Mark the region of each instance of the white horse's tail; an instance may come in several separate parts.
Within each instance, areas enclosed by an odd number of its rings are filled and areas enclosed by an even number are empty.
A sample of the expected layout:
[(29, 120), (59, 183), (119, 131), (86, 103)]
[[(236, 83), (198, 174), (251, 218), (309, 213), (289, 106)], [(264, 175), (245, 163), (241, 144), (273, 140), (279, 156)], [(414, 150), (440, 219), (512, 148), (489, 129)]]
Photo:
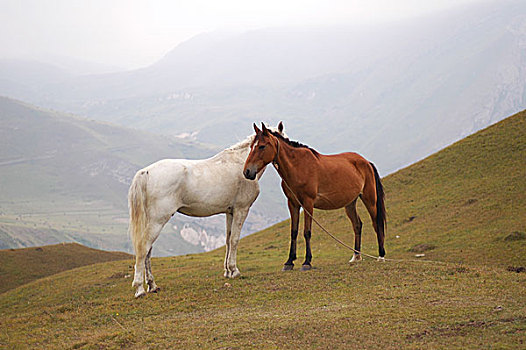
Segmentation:
[(128, 193), (128, 200), (130, 220), (129, 221), (129, 227), (128, 231), (132, 241), (136, 255), (140, 253), (143, 249), (146, 242), (146, 229), (149, 221), (148, 212), (148, 199), (146, 187), (148, 179), (148, 172), (144, 170), (140, 170), (134, 177)]

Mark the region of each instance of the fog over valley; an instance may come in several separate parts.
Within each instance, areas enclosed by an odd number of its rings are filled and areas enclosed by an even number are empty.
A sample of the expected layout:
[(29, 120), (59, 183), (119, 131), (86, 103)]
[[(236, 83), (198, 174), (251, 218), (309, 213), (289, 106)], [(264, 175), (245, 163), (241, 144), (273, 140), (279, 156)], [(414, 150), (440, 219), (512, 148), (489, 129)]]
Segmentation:
[[(108, 61), (93, 59), (86, 40), (86, 58), (68, 58), (62, 48), (50, 41), (55, 53), (37, 55), (0, 36), (6, 50), (0, 57), (0, 243), (2, 249), (73, 241), (97, 248), (132, 252), (127, 232), (127, 190), (136, 171), (162, 158), (202, 159), (211, 156), (253, 134), (252, 123), (264, 122), (273, 126), (282, 120), (288, 136), (324, 153), (357, 151), (375, 164), (383, 177), (419, 160), (460, 139), (526, 108), (526, 3), (522, 1), (466, 1), (456, 5), (438, 2), (430, 9), (416, 8), (410, 16), (368, 18), (360, 22), (335, 17), (328, 21), (298, 22), (284, 20), (290, 8), (284, 8), (283, 19), (253, 26), (182, 29), (177, 36), (168, 30), (144, 48), (144, 58), (126, 62), (116, 50), (107, 49)], [(154, 249), (154, 255), (172, 255), (208, 251), (225, 244), (224, 215), (195, 219), (178, 214), (167, 224)], [(269, 167), (260, 183), (261, 191), (243, 229), (243, 235), (252, 233), (289, 217), (275, 170)], [(147, 31), (135, 37), (143, 40), (152, 33)], [(158, 23), (170, 23), (160, 13)], [(6, 20), (5, 28), (16, 25)], [(122, 20), (136, 16), (130, 12)], [(375, 12), (363, 6), (364, 13)], [(71, 50), (72, 57), (82, 50)], [(387, 7), (386, 2), (372, 2)]]

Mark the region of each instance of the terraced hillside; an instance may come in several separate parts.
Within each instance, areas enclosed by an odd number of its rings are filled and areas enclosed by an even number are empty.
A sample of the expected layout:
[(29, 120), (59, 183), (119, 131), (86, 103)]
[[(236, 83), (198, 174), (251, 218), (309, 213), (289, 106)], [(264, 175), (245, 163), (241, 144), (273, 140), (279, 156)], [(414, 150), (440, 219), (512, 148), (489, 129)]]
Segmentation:
[[(213, 154), (215, 150), (205, 145), (180, 141), (174, 138), (157, 136), (138, 131), (39, 108), (24, 103), (0, 96), (0, 210), (0, 249), (47, 245), (62, 242), (76, 242), (96, 248), (111, 250), (130, 250), (130, 243), (126, 236), (128, 212), (126, 199), (129, 183), (137, 170), (154, 161), (164, 158), (204, 158)], [(161, 237), (166, 246), (173, 247), (173, 251), (164, 250), (165, 255), (199, 251), (183, 240), (180, 235), (173, 231)]]
[[(351, 254), (314, 227), (312, 243), (315, 269), (308, 272), (280, 272), (288, 251), (288, 222), (283, 222), (243, 239), (240, 243), (238, 261), (243, 277), (234, 281), (222, 278), (223, 251), (152, 260), (153, 270), (162, 291), (135, 301), (128, 274), (132, 273), (132, 259), (83, 267), (48, 277), (0, 294), (0, 345), (10, 347), (103, 349), (108, 348), (316, 348), (419, 349), (456, 348), (461, 349), (524, 348), (526, 343), (526, 275), (523, 271), (526, 264), (526, 183), (526, 112), (521, 112), (383, 180), (387, 193), (388, 225), (386, 249), (388, 258), (406, 259), (402, 262), (366, 260), (351, 267), (347, 262)], [(348, 242), (352, 242), (351, 229), (343, 211), (316, 212), (317, 218), (333, 233)], [(361, 215), (364, 222), (363, 251), (373, 254), (377, 249), (373, 232), (362, 210)], [(432, 264), (418, 259), (438, 260)], [(305, 247), (299, 242), (300, 257)], [(425, 254), (425, 258), (416, 258), (415, 254)]]

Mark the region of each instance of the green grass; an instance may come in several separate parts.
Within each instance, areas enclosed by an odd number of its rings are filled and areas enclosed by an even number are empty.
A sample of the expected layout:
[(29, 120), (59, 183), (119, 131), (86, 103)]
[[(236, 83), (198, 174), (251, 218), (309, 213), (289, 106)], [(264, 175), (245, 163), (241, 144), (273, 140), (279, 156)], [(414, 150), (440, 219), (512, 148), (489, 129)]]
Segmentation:
[[(182, 348), (282, 348), (475, 349), (525, 348), (526, 339), (526, 273), (509, 272), (508, 267), (526, 266), (524, 178), (526, 113), (522, 112), (385, 179), (388, 215), (387, 257), (412, 261), (380, 263), (369, 259), (351, 267), (347, 262), (351, 254), (315, 227), (313, 234), (313, 271), (280, 272), (288, 251), (289, 229), (287, 221), (240, 240), (238, 264), (243, 276), (235, 281), (222, 278), (223, 249), (204, 254), (152, 259), (153, 271), (162, 290), (139, 300), (134, 299), (129, 275), (133, 272), (133, 259), (86, 266), (43, 278), (0, 294), (0, 345), (9, 347), (105, 349)], [(317, 211), (315, 215), (328, 229), (347, 242), (352, 243), (351, 228), (343, 210), (328, 212)], [(377, 248), (370, 221), (359, 206), (364, 224), (363, 251), (375, 254)], [(424, 252), (426, 258), (444, 263), (420, 262), (414, 254)], [(305, 244), (300, 239), (298, 247), (301, 263)]]
[(399, 245), (392, 248), (392, 253), (403, 254), (406, 248), (421, 243), (433, 244), (438, 248), (428, 252), (428, 257), (449, 261), (489, 265), (526, 264), (526, 240), (511, 242), (505, 239), (514, 232), (526, 232), (526, 192), (526, 113), (524, 111), (461, 141), (430, 157), (386, 178), (387, 196), (387, 206), (390, 211), (389, 243), (393, 243), (393, 236), (399, 235)]

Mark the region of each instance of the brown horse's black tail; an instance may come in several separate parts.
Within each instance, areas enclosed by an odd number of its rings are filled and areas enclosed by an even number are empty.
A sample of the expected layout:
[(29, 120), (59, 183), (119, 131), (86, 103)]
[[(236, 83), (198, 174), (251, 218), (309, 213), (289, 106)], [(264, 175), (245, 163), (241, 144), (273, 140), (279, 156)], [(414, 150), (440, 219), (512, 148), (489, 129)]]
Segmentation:
[(381, 182), (379, 174), (374, 164), (370, 162), (374, 172), (376, 187), (376, 191), (377, 199), (376, 204), (377, 210), (376, 223), (378, 228), (378, 232), (381, 237), (382, 242), (379, 247), (379, 254), (381, 258), (386, 254), (383, 246), (383, 242), (385, 237), (386, 215), (385, 203), (384, 198), (385, 200), (385, 195), (382, 183)]

